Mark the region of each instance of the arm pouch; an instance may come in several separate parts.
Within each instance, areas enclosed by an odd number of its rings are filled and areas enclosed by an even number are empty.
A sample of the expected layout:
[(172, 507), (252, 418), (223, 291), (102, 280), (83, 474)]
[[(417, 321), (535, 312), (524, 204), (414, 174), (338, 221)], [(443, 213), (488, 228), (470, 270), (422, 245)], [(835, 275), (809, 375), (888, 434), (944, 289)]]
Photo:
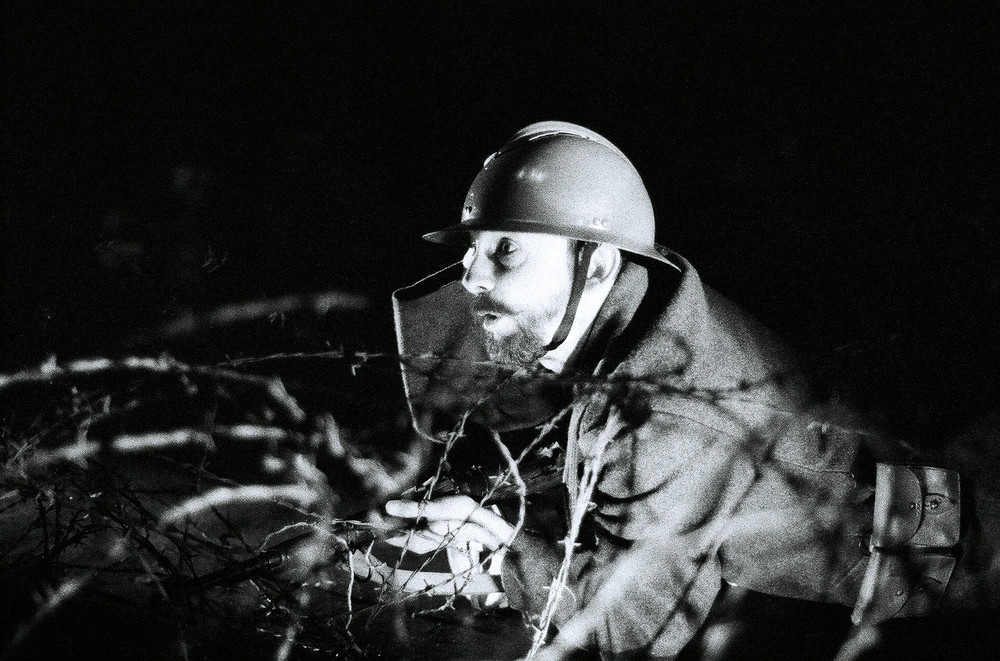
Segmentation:
[(938, 604), (949, 582), (960, 548), (960, 478), (958, 473), (941, 468), (913, 465), (894, 465), (879, 463), (877, 467), (872, 536), (869, 547), (871, 555), (852, 616), (854, 624), (873, 625), (893, 617), (909, 617), (926, 615)]

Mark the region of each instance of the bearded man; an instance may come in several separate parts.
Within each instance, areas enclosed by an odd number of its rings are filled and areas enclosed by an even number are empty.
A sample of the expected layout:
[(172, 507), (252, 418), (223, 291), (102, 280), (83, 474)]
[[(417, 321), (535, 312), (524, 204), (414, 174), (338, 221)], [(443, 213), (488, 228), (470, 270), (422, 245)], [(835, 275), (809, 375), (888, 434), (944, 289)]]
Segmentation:
[[(901, 458), (897, 450), (850, 426), (826, 405), (821, 407), (787, 345), (705, 284), (687, 260), (655, 243), (654, 209), (641, 178), (624, 154), (602, 136), (572, 123), (544, 122), (526, 127), (487, 160), (468, 193), (460, 224), (426, 235), (430, 241), (465, 245), (463, 261), (395, 294), (396, 321), (407, 395), (418, 431), (452, 444), (474, 424), (496, 432), (534, 428), (547, 433), (563, 412), (570, 412), (564, 440), (570, 547), (529, 525), (518, 527), (466, 495), (421, 502), (391, 501), (385, 509), (394, 516), (427, 521), (418, 538), (462, 550), (472, 541), (502, 552), (502, 584), (510, 605), (529, 614), (549, 613), (558, 632), (547, 652), (555, 658), (586, 648), (610, 658), (640, 655), (666, 659), (676, 655), (703, 622), (724, 581), (773, 595), (854, 605), (854, 622), (868, 624), (970, 599), (971, 584), (983, 585), (958, 558), (960, 500), (958, 474), (943, 469), (877, 463)], [(994, 574), (986, 603), (996, 595)]]

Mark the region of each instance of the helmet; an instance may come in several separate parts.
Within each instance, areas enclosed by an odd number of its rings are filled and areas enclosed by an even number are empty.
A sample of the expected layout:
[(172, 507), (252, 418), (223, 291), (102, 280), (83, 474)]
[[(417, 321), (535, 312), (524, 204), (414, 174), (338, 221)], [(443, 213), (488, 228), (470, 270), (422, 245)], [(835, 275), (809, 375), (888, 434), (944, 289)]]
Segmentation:
[(677, 267), (667, 256), (669, 252), (655, 244), (655, 223), (651, 200), (636, 169), (620, 150), (605, 138), (581, 126), (564, 122), (547, 121), (532, 124), (517, 132), (506, 145), (487, 159), (467, 194), (460, 223), (425, 235), (424, 239), (438, 243), (450, 243), (463, 240), (469, 231), (486, 230), (553, 234), (587, 242), (611, 244), (631, 253)]

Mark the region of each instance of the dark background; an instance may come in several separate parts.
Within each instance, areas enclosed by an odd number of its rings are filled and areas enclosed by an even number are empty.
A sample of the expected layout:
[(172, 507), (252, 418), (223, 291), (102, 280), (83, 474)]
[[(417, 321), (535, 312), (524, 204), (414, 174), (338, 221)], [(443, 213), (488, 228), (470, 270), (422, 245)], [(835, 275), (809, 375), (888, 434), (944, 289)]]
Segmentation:
[[(485, 156), (526, 123), (553, 118), (585, 124), (616, 142), (642, 172), (658, 212), (659, 240), (688, 257), (710, 283), (789, 337), (819, 363), (841, 363), (868, 405), (890, 409), (902, 430), (959, 427), (990, 409), (996, 398), (1000, 155), (996, 11), (933, 2), (901, 11), (846, 8), (842, 2), (808, 3), (808, 10), (746, 2), (668, 7), (668, 3), (633, 4), (596, 14), (567, 3), (543, 8), (533, 4), (429, 3), (398, 10), (393, 3), (325, 3), (251, 11), (235, 1), (204, 7), (56, 5), (4, 9), (3, 184), (1, 364), (6, 371), (35, 366), (47, 358), (170, 352), (195, 361), (343, 346), (354, 350), (393, 351), (389, 293), (457, 257), (419, 240), (421, 233), (456, 220), (466, 190)], [(151, 331), (188, 312), (204, 313), (223, 304), (330, 290), (362, 292), (373, 302), (368, 312), (276, 315), (231, 329), (170, 339)]]
[[(394, 352), (389, 293), (458, 257), (418, 239), (423, 232), (457, 221), (464, 194), (485, 157), (524, 124), (549, 118), (577, 122), (608, 136), (634, 161), (650, 190), (658, 216), (659, 240), (693, 261), (705, 280), (785, 335), (869, 415), (917, 445), (966, 450), (965, 462), (982, 465), (979, 478), (995, 484), (1000, 452), (998, 397), (1000, 94), (998, 11), (969, 3), (924, 3), (897, 11), (840, 2), (633, 4), (598, 13), (567, 3), (442, 3), (330, 2), (251, 10), (241, 3), (7, 3), (1, 11), (3, 210), (0, 219), (0, 373), (32, 368), (50, 358), (169, 354), (194, 362), (216, 362), (283, 352)], [(765, 598), (746, 607), (762, 633), (746, 647), (746, 658), (809, 650), (819, 657), (839, 647), (848, 619), (815, 604), (778, 605)], [(351, 438), (379, 443), (402, 410), (394, 360), (367, 382), (328, 360), (313, 370), (340, 370), (332, 385), (353, 390), (334, 412), (346, 429), (375, 429)], [(886, 630), (889, 649), (918, 658), (970, 658), (969, 641), (991, 641), (988, 625), (906, 623)], [(221, 306), (331, 291), (367, 295), (367, 311), (291, 311), (267, 303), (242, 319), (165, 331), (176, 319), (198, 319)]]

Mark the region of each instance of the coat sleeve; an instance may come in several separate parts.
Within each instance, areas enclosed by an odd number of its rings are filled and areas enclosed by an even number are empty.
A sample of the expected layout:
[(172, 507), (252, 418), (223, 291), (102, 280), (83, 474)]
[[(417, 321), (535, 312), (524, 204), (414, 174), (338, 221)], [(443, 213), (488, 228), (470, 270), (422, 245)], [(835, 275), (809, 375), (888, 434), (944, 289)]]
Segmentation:
[[(721, 586), (721, 570), (717, 552), (724, 523), (750, 478), (750, 461), (740, 461), (737, 442), (728, 434), (674, 412), (654, 411), (639, 425), (625, 426), (607, 445), (603, 471), (592, 503), (598, 539), (596, 549), (575, 553), (567, 585), (554, 618), (560, 632), (555, 642), (571, 647), (598, 649), (605, 658), (619, 658), (637, 654), (668, 658), (676, 655), (704, 620)], [(562, 547), (524, 532), (510, 549), (504, 569), (504, 583), (511, 605), (531, 613), (541, 611), (562, 560)], [(584, 451), (608, 424), (606, 420), (581, 436)]]

